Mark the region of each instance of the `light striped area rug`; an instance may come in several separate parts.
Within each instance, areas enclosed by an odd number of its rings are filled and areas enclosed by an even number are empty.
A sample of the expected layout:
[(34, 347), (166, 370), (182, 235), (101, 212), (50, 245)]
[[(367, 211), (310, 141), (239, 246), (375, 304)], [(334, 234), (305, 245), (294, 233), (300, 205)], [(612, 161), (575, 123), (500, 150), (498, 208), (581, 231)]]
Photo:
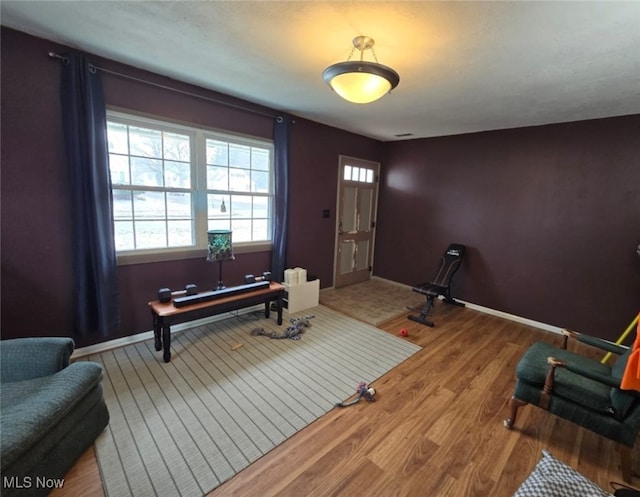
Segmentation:
[(178, 332), (172, 336), (172, 362), (164, 363), (150, 340), (88, 357), (104, 366), (103, 388), (111, 419), (107, 428), (96, 441), (97, 457), (106, 494), (110, 497), (141, 496), (201, 496), (207, 493), (331, 409), (335, 404), (353, 395), (359, 382), (372, 382), (419, 350), (418, 346), (320, 305), (309, 312), (316, 316), (300, 340), (278, 340), (249, 334), (256, 326), (282, 333), (288, 322), (279, 327), (273, 319), (252, 320), (246, 315)]

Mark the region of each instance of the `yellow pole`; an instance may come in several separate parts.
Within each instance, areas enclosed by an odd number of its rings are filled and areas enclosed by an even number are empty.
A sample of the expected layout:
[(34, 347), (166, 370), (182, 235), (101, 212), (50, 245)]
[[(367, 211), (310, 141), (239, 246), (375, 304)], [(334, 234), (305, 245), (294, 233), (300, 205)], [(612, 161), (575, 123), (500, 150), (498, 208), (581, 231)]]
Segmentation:
[[(640, 314), (634, 318), (634, 319), (615, 343), (619, 345), (623, 342), (636, 325), (637, 325)], [(602, 364), (604, 364), (608, 361), (612, 354), (611, 352), (608, 352), (601, 361)]]

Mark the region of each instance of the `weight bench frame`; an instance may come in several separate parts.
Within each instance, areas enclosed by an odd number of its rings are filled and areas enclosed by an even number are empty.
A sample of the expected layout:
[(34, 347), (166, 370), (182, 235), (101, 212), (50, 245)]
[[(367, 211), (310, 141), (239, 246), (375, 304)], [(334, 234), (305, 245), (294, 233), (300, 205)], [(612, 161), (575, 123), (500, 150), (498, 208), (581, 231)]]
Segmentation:
[(411, 289), (415, 292), (425, 295), (427, 299), (419, 315), (410, 315), (407, 317), (411, 320), (430, 327), (434, 327), (434, 323), (427, 318), (436, 298), (440, 296), (444, 297), (443, 301), (449, 304), (464, 307), (465, 304), (454, 299), (451, 295), (451, 279), (461, 266), (465, 251), (465, 246), (460, 244), (450, 244), (441, 258), (434, 277), (428, 282), (416, 285)]

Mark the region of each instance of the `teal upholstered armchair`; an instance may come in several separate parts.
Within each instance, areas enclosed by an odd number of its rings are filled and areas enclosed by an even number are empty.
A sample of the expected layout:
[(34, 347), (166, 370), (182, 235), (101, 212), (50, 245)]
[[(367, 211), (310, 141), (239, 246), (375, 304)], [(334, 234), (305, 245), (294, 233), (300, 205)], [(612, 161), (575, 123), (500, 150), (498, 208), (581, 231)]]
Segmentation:
[(0, 442), (1, 486), (0, 493), (3, 497), (14, 495), (25, 496), (46, 495), (51, 489), (38, 484), (46, 479), (62, 479), (65, 474), (108, 424), (109, 416), (102, 394), (102, 369), (99, 364), (83, 361), (70, 364), (70, 358), (75, 343), (69, 338), (25, 338), (0, 341)]
[[(640, 427), (640, 392), (619, 389), (620, 384), (631, 350), (597, 338), (565, 330), (561, 348), (544, 342), (534, 343), (519, 361), (516, 370), (516, 386), (509, 404), (511, 412), (503, 424), (508, 428), (513, 427), (519, 407), (528, 404), (533, 404), (620, 444), (622, 476), (625, 481), (630, 482), (632, 475), (631, 453)], [(570, 338), (617, 355), (617, 359), (612, 366), (567, 350), (567, 342)]]

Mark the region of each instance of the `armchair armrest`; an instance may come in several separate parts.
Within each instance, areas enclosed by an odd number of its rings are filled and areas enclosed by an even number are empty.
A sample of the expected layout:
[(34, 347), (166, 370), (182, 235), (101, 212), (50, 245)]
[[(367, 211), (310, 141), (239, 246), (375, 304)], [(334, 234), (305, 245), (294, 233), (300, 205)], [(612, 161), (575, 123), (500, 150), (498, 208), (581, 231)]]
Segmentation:
[[(567, 362), (559, 360), (553, 357), (548, 357), (547, 362), (551, 367), (550, 368), (551, 375), (547, 375), (547, 379), (555, 373), (555, 368), (562, 367), (573, 373), (608, 386), (612, 388), (620, 388), (620, 381), (613, 377), (601, 374), (595, 371), (588, 370)], [(547, 385), (545, 381), (545, 388)]]
[(61, 337), (34, 337), (32, 338), (24, 338), (4, 340), (0, 341), (0, 382), (7, 382), (20, 381), (53, 374), (69, 365), (69, 360), (75, 344), (71, 338)]
[(619, 355), (621, 355), (628, 350), (628, 348), (603, 339), (584, 334), (567, 329), (563, 329), (562, 333), (564, 336), (564, 348), (566, 349), (568, 338), (574, 339), (587, 345), (595, 347), (599, 349)]

